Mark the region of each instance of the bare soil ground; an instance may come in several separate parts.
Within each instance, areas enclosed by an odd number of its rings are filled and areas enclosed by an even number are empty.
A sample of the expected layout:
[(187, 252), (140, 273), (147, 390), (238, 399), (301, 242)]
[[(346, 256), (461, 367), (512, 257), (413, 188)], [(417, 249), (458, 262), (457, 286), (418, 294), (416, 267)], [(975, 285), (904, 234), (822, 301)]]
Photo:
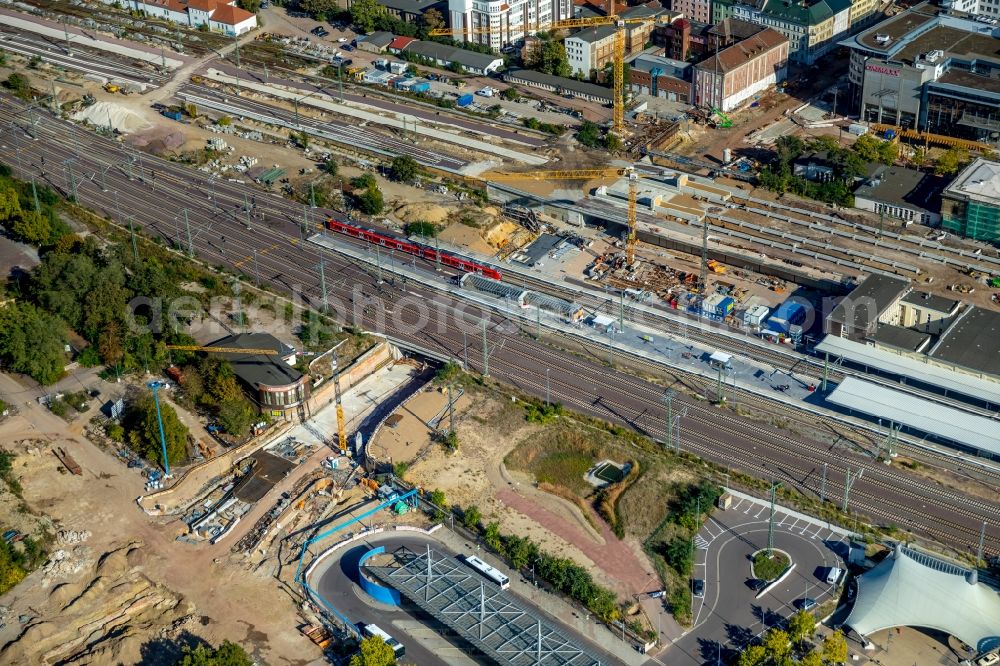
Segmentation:
[[(143, 479), (81, 436), (85, 416), (68, 425), (32, 401), (18, 404), (21, 413), (0, 423), (0, 440), (17, 454), (14, 465), (29, 509), (50, 516), (54, 529), (90, 533), (88, 537), (55, 544), (50, 550), (50, 563), (33, 573), (0, 600), (9, 610), (8, 620), (0, 632), (0, 663), (44, 664), (172, 663), (181, 646), (204, 640), (216, 645), (226, 638), (243, 644), (261, 662), (271, 664), (304, 664), (319, 655), (317, 649), (291, 629), (297, 622), (295, 602), (266, 574), (250, 574), (205, 550), (173, 540), (182, 530), (178, 522), (159, 522), (142, 513), (133, 500), (143, 493)], [(84, 470), (81, 478), (66, 473), (50, 450), (57, 445), (67, 450)], [(0, 375), (0, 393), (20, 396), (25, 389), (7, 375)]]

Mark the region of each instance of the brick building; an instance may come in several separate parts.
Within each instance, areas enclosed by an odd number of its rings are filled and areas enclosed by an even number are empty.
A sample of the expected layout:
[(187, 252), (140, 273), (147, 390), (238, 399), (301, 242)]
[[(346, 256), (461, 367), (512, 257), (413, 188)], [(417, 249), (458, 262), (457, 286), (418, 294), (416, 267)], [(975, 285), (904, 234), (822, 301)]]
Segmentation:
[(726, 112), (737, 108), (756, 94), (786, 78), (789, 55), (789, 41), (783, 35), (772, 29), (768, 28), (721, 51), (694, 66), (692, 87), (694, 104), (702, 107), (717, 108)]

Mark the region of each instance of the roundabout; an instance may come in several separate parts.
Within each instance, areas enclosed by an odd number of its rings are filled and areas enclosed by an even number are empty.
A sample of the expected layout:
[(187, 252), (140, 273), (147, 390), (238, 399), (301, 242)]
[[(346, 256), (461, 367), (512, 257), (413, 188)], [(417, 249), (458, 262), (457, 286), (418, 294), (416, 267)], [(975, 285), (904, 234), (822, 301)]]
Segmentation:
[(770, 505), (766, 502), (737, 493), (733, 505), (727, 510), (716, 510), (694, 540), (697, 548), (693, 577), (705, 581), (705, 597), (693, 599), (693, 626), (667, 653), (671, 664), (717, 664), (744, 647), (757, 636), (794, 613), (803, 599), (811, 599), (821, 604), (837, 596), (836, 586), (825, 582), (825, 573), (829, 568), (842, 566), (847, 557), (850, 540), (848, 531), (780, 507), (774, 509), (773, 549), (789, 558), (790, 570), (766, 585), (759, 583), (753, 572), (753, 556), (768, 549)]

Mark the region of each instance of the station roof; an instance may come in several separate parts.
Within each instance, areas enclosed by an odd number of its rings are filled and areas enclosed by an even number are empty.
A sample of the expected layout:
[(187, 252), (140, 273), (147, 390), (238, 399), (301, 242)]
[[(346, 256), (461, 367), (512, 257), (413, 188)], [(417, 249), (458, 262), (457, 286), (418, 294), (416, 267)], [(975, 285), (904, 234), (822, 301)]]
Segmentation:
[(1000, 456), (1000, 421), (995, 420), (936, 403), (926, 399), (852, 377), (846, 377), (826, 399), (832, 404), (898, 424), (995, 456)]
[(863, 328), (876, 319), (910, 290), (909, 281), (903, 278), (873, 273), (865, 278), (848, 296), (841, 300), (828, 316), (828, 320), (859, 328)]
[(1000, 405), (1000, 383), (981, 379), (968, 374), (958, 372), (927, 362), (922, 362), (914, 358), (878, 349), (867, 345), (828, 334), (814, 349), (821, 354), (825, 353), (885, 372), (919, 381), (952, 392), (994, 404)]
[(975, 572), (916, 550), (898, 544), (894, 553), (858, 579), (857, 599), (846, 623), (860, 634), (866, 636), (884, 629), (903, 626), (931, 628), (945, 632), (979, 651), (989, 649), (1000, 641), (1000, 592), (978, 581)]
[(504, 666), (600, 666), (603, 662), (595, 653), (583, 645), (578, 637), (565, 635), (558, 626), (523, 604), (521, 600), (480, 575), (459, 560), (430, 550), (422, 555), (400, 547), (394, 554), (393, 566), (368, 566), (366, 570), (381, 582), (394, 588), (411, 602), (482, 653), (489, 662)]
[(940, 362), (955, 365), (996, 376), (1000, 376), (1000, 313), (980, 307), (969, 307), (949, 326), (928, 354)]

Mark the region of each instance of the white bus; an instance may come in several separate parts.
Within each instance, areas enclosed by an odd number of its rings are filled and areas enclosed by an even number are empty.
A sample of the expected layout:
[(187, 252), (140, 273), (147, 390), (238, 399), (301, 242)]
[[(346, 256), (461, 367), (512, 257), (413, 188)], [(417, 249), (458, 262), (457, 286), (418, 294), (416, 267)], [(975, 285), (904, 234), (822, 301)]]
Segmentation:
[(390, 635), (375, 624), (364, 624), (362, 627), (362, 632), (365, 637), (371, 637), (376, 636), (380, 638), (393, 650), (394, 654), (397, 659), (401, 657), (405, 654), (405, 647), (393, 638)]
[(510, 584), (509, 578), (498, 570), (477, 557), (473, 556), (465, 556), (464, 562), (471, 567), (476, 570), (485, 577), (499, 585), (500, 589), (504, 590), (508, 589)]

